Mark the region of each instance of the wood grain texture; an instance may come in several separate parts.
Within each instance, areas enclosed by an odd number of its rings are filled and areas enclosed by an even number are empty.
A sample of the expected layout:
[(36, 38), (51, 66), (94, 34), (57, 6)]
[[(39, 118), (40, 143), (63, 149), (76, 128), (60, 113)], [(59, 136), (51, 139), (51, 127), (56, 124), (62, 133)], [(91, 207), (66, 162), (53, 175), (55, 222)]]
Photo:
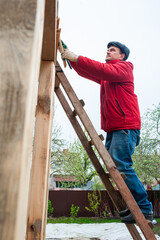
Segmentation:
[(46, 0), (45, 13), (44, 32), (43, 39), (42, 56), (42, 60), (53, 61), (55, 62), (56, 60), (56, 40), (57, 22), (57, 0)]
[(50, 151), (52, 131), (53, 107), (53, 98), (55, 78), (55, 70), (54, 63), (50, 61), (50, 62), (46, 61), (42, 61), (41, 66), (39, 83), (38, 94), (38, 98), (36, 116), (35, 134), (34, 143), (33, 155), (32, 168), (31, 178), (30, 193), (29, 208), (28, 217), (27, 236), (27, 240), (35, 239), (37, 240), (46, 239), (43, 236), (43, 232), (45, 232), (45, 228), (46, 222), (44, 223), (45, 218), (47, 209), (48, 189), (49, 172), (50, 160), (50, 155), (51, 151)]
[(1, 61), (0, 76), (0, 161), (0, 240), (23, 240), (25, 233), (25, 227), (27, 216), (27, 198), (30, 170), (33, 124), (33, 113), (35, 110), (35, 106), (33, 106), (33, 99), (35, 99), (39, 71), (43, 31), (44, 9), (44, 1), (42, 0), (37, 1), (31, 0), (17, 0), (13, 1), (5, 0), (0, 0), (0, 57)]

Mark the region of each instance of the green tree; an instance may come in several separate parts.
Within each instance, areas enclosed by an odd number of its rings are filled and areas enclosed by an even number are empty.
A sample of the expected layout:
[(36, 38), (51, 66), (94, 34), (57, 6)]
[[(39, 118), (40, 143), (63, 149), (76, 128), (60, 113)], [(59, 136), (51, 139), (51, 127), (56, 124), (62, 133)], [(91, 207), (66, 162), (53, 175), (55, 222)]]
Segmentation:
[(142, 122), (141, 139), (140, 145), (137, 147), (135, 153), (133, 157), (134, 161), (134, 169), (136, 170), (137, 174), (142, 182), (146, 184), (151, 184), (155, 178), (159, 183), (160, 181), (160, 104), (159, 102), (158, 106), (153, 105), (153, 109), (148, 109), (142, 118)]
[(75, 139), (77, 140), (74, 140), (73, 144), (70, 144), (68, 151), (65, 157), (64, 165), (63, 170), (71, 176), (75, 176), (75, 178), (78, 182), (79, 185), (82, 186), (86, 187), (87, 183), (92, 180), (93, 177), (97, 174), (88, 156), (79, 139)]
[(152, 154), (154, 155), (155, 153), (160, 154), (160, 103), (156, 106), (157, 105), (153, 105), (153, 109), (148, 109), (144, 115), (142, 119), (142, 138), (141, 145), (140, 145), (142, 153), (145, 151), (146, 154)]
[(158, 183), (159, 181), (160, 183), (160, 157), (156, 155), (145, 155), (140, 154), (142, 155), (134, 155), (134, 168), (141, 181), (145, 184), (152, 184), (154, 179), (156, 179)]
[[(51, 174), (56, 174), (64, 176), (68, 176), (68, 180), (70, 176), (74, 176), (76, 181), (74, 183), (70, 181), (61, 182), (60, 184), (62, 188), (71, 188), (79, 186), (80, 187), (86, 187), (88, 182), (94, 179), (95, 179), (95, 183), (92, 187), (95, 189), (104, 189), (103, 184), (101, 184), (101, 181), (94, 168), (84, 148), (79, 139), (75, 139), (73, 143), (70, 143), (70, 144), (61, 137), (62, 133), (61, 132), (61, 127), (60, 127), (56, 125), (55, 126), (53, 130), (52, 142), (51, 161)], [(99, 160), (101, 161), (99, 155), (95, 149), (93, 145), (93, 149)], [(86, 131), (85, 130), (86, 137), (90, 140), (88, 135)]]
[(52, 142), (51, 161), (50, 168), (51, 166), (51, 174), (56, 174), (64, 176), (68, 176), (68, 180), (70, 176), (74, 176), (76, 181), (75, 182), (75, 183), (68, 181), (62, 182), (60, 183), (62, 187), (63, 188), (67, 188), (79, 186), (84, 186), (84, 188), (91, 179), (97, 174), (93, 167), (93, 166), (90, 160), (79, 139), (75, 139), (73, 143), (70, 143), (70, 144), (61, 137), (62, 133), (61, 132), (61, 127), (60, 127), (56, 125), (53, 130)]
[(50, 170), (51, 168), (51, 174), (62, 174), (63, 172), (63, 165), (65, 157), (65, 153), (67, 146), (68, 142), (61, 137), (62, 133), (61, 127), (57, 125), (55, 125), (55, 127), (53, 129), (52, 140), (51, 157)]

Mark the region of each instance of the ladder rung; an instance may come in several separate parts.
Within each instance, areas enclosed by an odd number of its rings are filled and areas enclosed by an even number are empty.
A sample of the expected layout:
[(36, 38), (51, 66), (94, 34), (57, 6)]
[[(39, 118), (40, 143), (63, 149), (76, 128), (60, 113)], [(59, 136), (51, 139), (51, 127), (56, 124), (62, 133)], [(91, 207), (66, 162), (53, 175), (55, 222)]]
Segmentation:
[[(120, 173), (124, 181), (126, 178), (126, 177), (125, 173), (121, 172), (123, 173)], [(112, 178), (110, 174), (108, 173), (106, 173), (106, 174), (108, 178)]]
[(154, 227), (154, 226), (152, 222), (152, 221), (147, 220), (148, 224), (152, 230)]
[(55, 88), (58, 88), (60, 84), (60, 82), (57, 76), (55, 78)]
[[(104, 137), (101, 133), (99, 136), (102, 141), (104, 140)], [(93, 141), (91, 139), (89, 142), (91, 146), (94, 145)]]
[[(82, 99), (78, 101), (81, 103), (82, 107), (86, 106), (85, 105), (85, 103)], [(78, 115), (76, 110), (74, 110), (73, 113), (74, 116), (77, 116)]]

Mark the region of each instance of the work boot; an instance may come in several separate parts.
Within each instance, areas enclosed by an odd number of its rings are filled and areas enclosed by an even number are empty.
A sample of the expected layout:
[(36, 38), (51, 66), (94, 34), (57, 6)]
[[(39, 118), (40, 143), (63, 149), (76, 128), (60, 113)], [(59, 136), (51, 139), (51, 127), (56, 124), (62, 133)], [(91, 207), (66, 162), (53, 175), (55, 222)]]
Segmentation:
[(131, 213), (129, 209), (127, 209), (120, 211), (119, 214), (120, 217), (124, 217), (129, 215)]
[[(136, 223), (136, 222), (131, 212), (130, 214), (121, 218), (121, 221), (124, 223), (131, 224)], [(153, 219), (153, 213), (143, 213), (143, 214), (146, 219), (147, 220), (152, 221)]]

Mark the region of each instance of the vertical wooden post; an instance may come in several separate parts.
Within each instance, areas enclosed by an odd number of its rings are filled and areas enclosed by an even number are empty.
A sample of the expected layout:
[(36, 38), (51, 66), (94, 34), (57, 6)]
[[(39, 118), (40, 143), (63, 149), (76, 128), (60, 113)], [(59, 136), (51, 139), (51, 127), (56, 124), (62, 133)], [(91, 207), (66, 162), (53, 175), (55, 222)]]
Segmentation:
[(24, 239), (26, 227), (27, 214), (28, 194), (30, 174), (32, 138), (33, 130), (33, 117), (35, 113), (35, 97), (37, 89), (42, 43), (45, 0), (33, 1), (35, 0), (17, 0), (13, 1), (3, 0), (0, 3), (0, 57), (1, 61), (0, 74), (0, 240), (20, 240)]
[(41, 64), (39, 84), (38, 95), (38, 99), (36, 115), (36, 122), (35, 131), (34, 146), (32, 166), (31, 180), (30, 193), (29, 208), (28, 217), (27, 236), (27, 240), (36, 239), (43, 239), (43, 232), (45, 232), (45, 228), (46, 222), (44, 224), (44, 217), (46, 213), (48, 187), (48, 174), (50, 162), (50, 149), (52, 126), (53, 104), (54, 87), (55, 73), (55, 66), (53, 62), (49, 61), (42, 61)]
[(53, 112), (53, 97), (54, 91), (55, 73), (56, 51), (56, 45), (57, 5), (57, 0), (45, 0), (45, 16), (43, 38), (41, 59), (42, 59), (40, 75), (39, 84), (38, 101), (37, 105), (36, 124), (35, 130), (34, 149), (32, 165), (32, 171), (30, 189), (30, 196), (28, 214), (27, 237), (28, 240), (33, 239), (45, 239), (46, 219), (47, 214), (48, 196), (49, 167), (50, 160), (52, 128)]
[(43, 37), (42, 56), (42, 60), (49, 61), (56, 61), (56, 41), (57, 23), (57, 0), (46, 0), (45, 10), (45, 14), (44, 31)]

